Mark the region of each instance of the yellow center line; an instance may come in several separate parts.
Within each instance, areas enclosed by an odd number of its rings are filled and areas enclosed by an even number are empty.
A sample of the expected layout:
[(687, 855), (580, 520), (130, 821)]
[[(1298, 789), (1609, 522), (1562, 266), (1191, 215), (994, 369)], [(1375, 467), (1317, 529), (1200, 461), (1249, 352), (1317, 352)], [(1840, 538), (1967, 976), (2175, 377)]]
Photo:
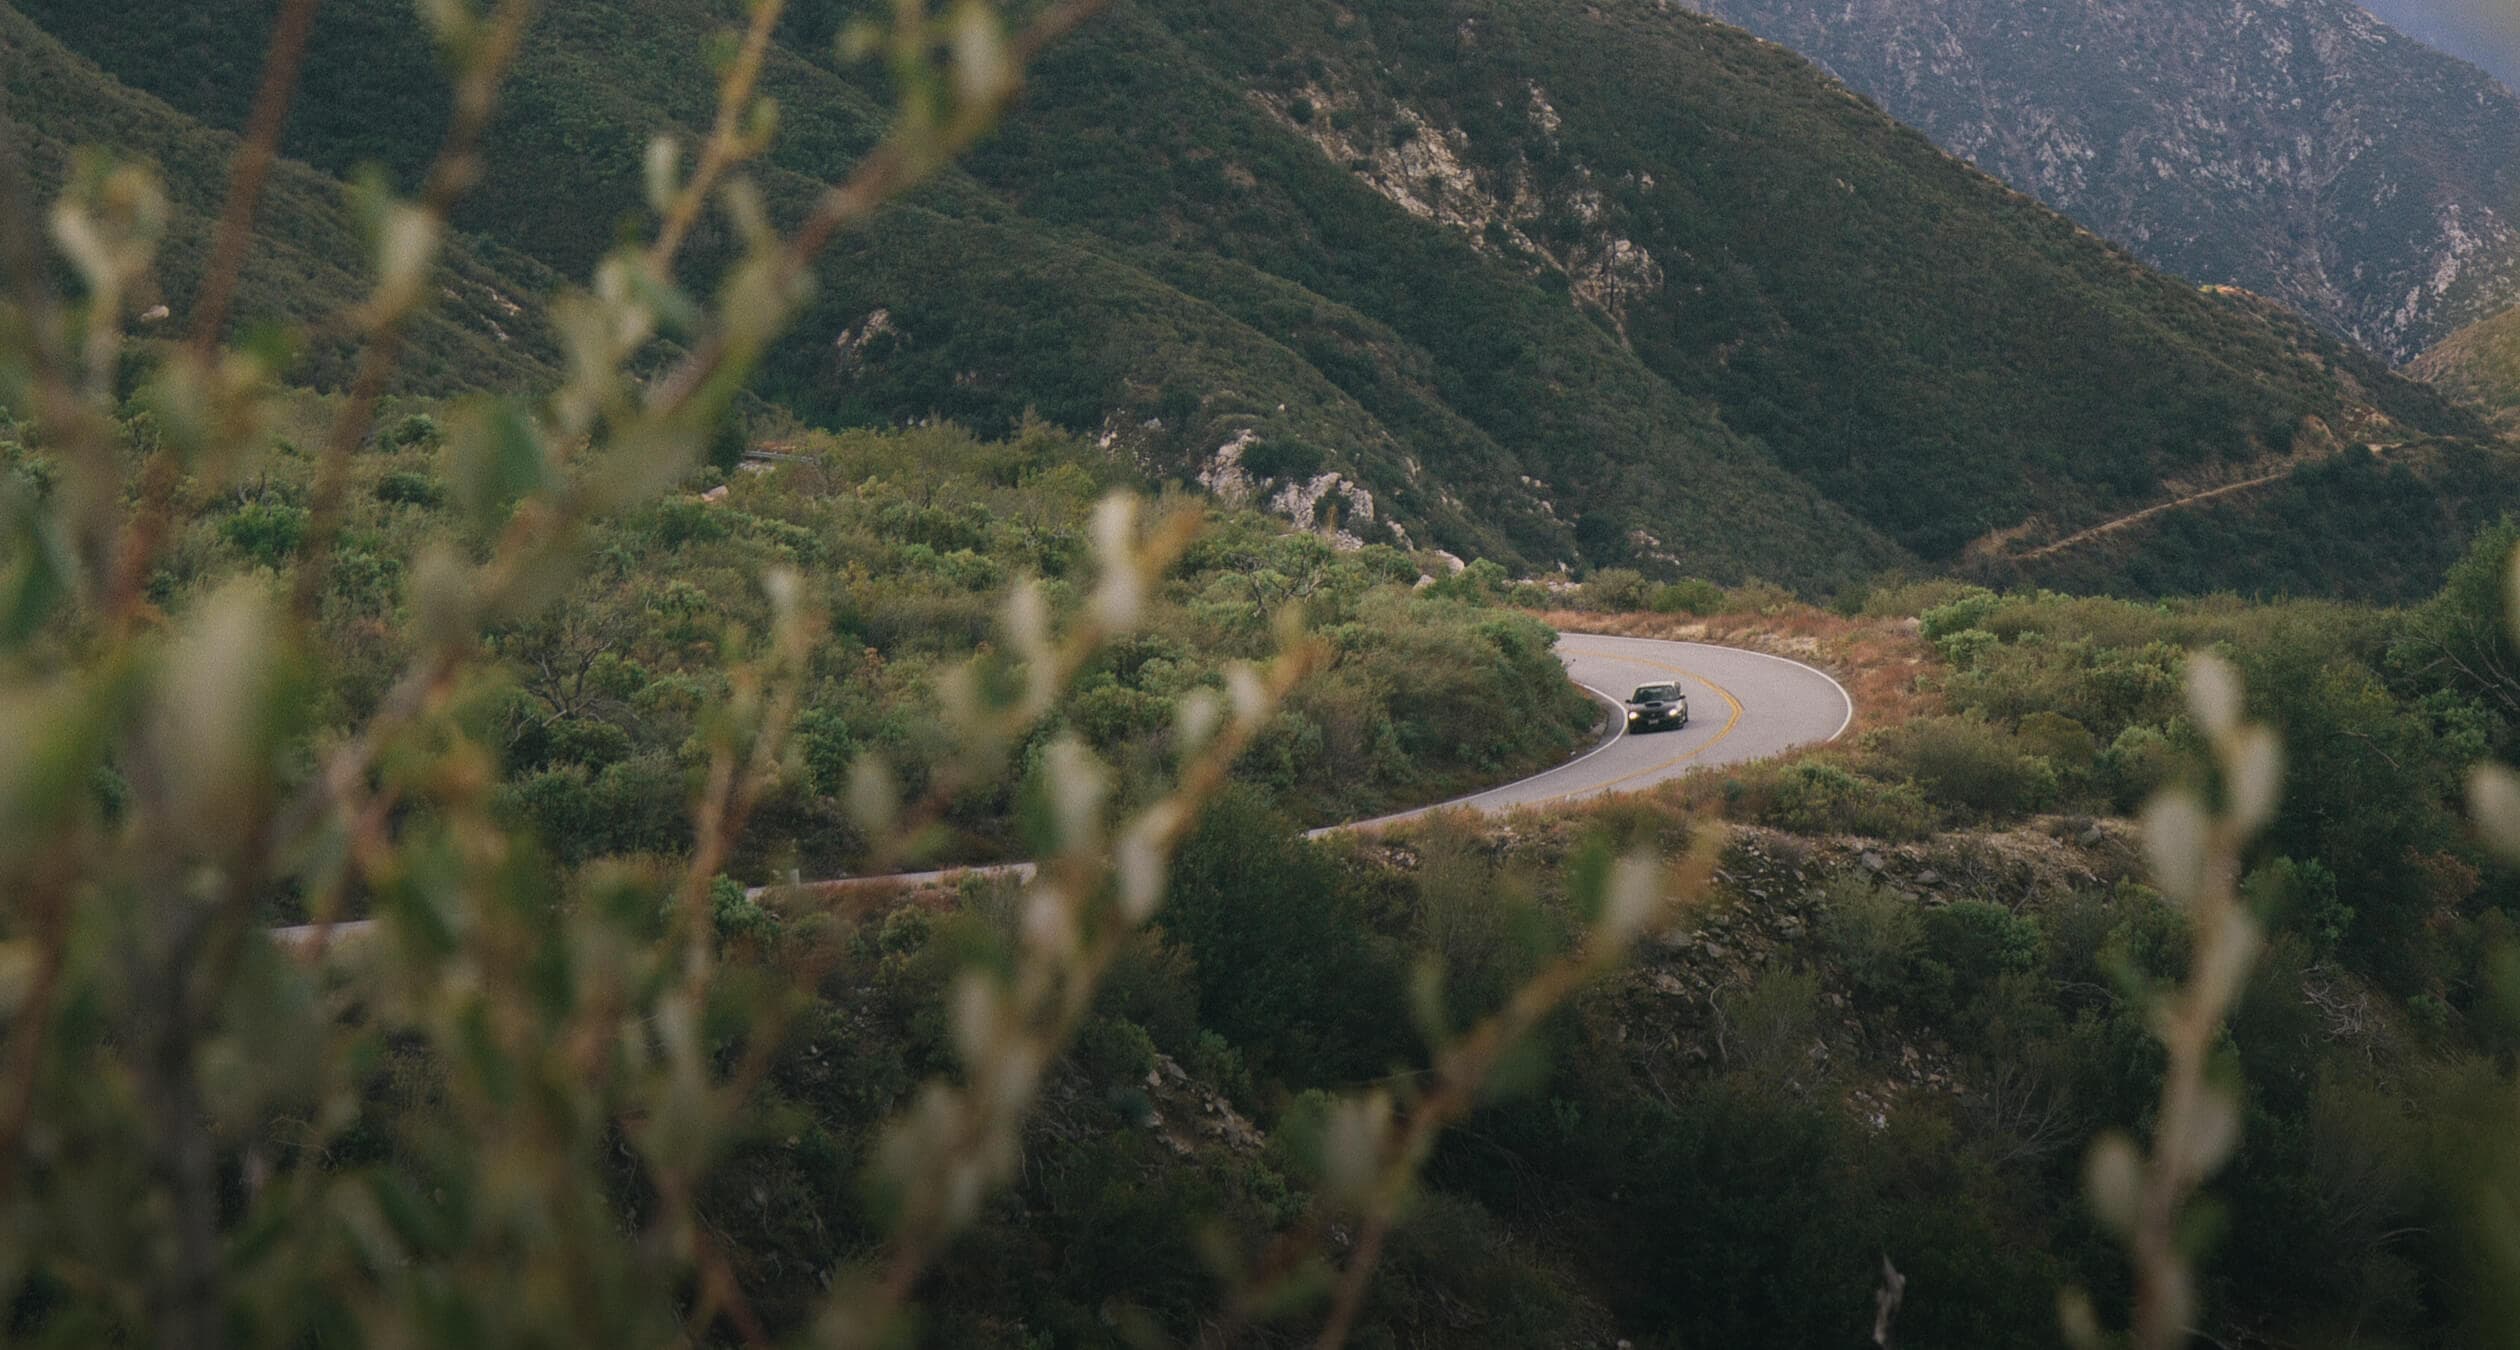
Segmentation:
[(1742, 704), (1727, 688), (1698, 672), (1650, 658), (1595, 649), (1560, 648), (1569, 655), (1593, 657), (1607, 660), (1644, 665), (1686, 677), (1714, 691), (1729, 707), (1730, 715), (1723, 727), (1710, 739), (1680, 754), (1604, 783), (1577, 788), (1542, 799), (1542, 803), (1558, 801), (1575, 795), (1605, 792), (1641, 777), (1666, 770), (1709, 751), (1733, 733), (1743, 716)]

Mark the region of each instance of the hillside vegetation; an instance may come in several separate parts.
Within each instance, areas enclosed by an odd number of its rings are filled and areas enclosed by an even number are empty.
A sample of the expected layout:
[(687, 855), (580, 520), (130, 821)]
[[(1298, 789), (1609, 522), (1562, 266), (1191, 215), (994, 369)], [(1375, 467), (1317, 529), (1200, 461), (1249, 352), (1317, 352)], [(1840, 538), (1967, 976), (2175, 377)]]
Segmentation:
[[(597, 263), (547, 381), (487, 367), (450, 395), (295, 390), (258, 317), (209, 352), (149, 337), (159, 185), (139, 168), (71, 175), (46, 256), (0, 289), (0, 1243), (8, 1340), (36, 1346), (1574, 1346), (2103, 1344), (2492, 1343), (2520, 1325), (2520, 1135), (2520, 656), (2511, 629), (2520, 520), (2465, 531), (2498, 492), (2475, 421), (2249, 298), (2170, 284), (1942, 159), (1776, 50), (1653, 12), (1378, 1), (1369, 10), (1122, 8), (1032, 86), (1049, 141), (1012, 133), (954, 177), (923, 179), (1010, 112), (1016, 66), (1071, 10), (1010, 31), (987, 6), (896, 9), (891, 90), (790, 54), (770, 74), (803, 102), (788, 155), (895, 166), (782, 237), (716, 169), (758, 153), (730, 116), (685, 184), (655, 155), (644, 207), (589, 224), (613, 178), (584, 166), (639, 117), (706, 114), (673, 55), (712, 11), (659, 2), (551, 14), (504, 133), (550, 199), (500, 168), (467, 223), (496, 249)], [(1553, 658), (1560, 628), (1736, 642), (1839, 667), (1860, 704), (1843, 737), (1633, 794), (1311, 838), (1301, 827), (1520, 775), (1576, 751), (1600, 715)], [(1984, 439), (2112, 414), (2135, 477), (2010, 447), (2042, 510), (1953, 553), (1875, 465), (1801, 463), (1821, 434), (1786, 417), (1750, 438), (1745, 390), (1838, 395), (1887, 416), (1892, 389), (1946, 403), (1952, 435), (1896, 442), (1923, 484), (1993, 494)], [(2346, 583), (2421, 601), (2100, 598), (1873, 569), (1924, 562)], [(336, 330), (388, 347), (425, 295), (448, 201), (367, 189), (379, 281)], [(145, 35), (89, 28), (63, 29), (159, 63), (159, 86), (217, 121), (229, 34), (175, 17)], [(479, 111), (531, 5), (427, 10)], [(334, 71), (308, 137), (414, 175), (409, 135)], [(1404, 544), (1561, 533), (1596, 563), (1579, 580)], [(1927, 220), (2059, 309), (2040, 317), (1930, 256), (1875, 249)], [(1827, 539), (1792, 580), (1837, 596), (1672, 575), (1704, 556), (1738, 568)], [(1769, 326), (1682, 370), (1701, 333), (1671, 278)], [(1370, 445), (1448, 517), (1370, 514)], [(1632, 101), (1619, 119), (1512, 70), (1516, 52)], [(1348, 365), (1285, 341), (1271, 315), (1306, 314), (1364, 344)], [(381, 88), (418, 76), (391, 28), (352, 29)], [(1586, 436), (1603, 503), (1541, 479)], [(217, 173), (174, 155), (194, 248)], [(49, 67), (154, 119), (173, 114), (58, 54)], [(792, 162), (758, 174), (776, 212), (795, 212), (810, 181)], [(1913, 323), (1961, 306), (2020, 350)], [(1112, 371), (1171, 360), (1198, 383), (1142, 389)], [(10, 193), (0, 239), (36, 241), (32, 193)], [(1809, 298), (1792, 268), (1820, 267), (1861, 315)], [(1692, 179), (1750, 145), (1769, 178)], [(1869, 193), (1888, 236), (1826, 225)], [(791, 15), (801, 50), (859, 9)], [(754, 64), (721, 61), (725, 106), (748, 101)], [(729, 223), (693, 241), (675, 226), (715, 202)], [(1685, 764), (1731, 725), (1661, 741)]]
[[(2173, 483), (2285, 453), (2306, 427), (2385, 417), (2405, 436), (2469, 436), (2474, 424), (2307, 327), (2155, 275), (2059, 217), (1950, 160), (1792, 55), (1717, 24), (1632, 0), (1572, 12), (1535, 3), (1210, 5), (1131, 0), (1047, 58), (1006, 131), (958, 173), (882, 215), (833, 256), (807, 319), (755, 389), (808, 421), (859, 424), (941, 414), (1000, 435), (1030, 409), (1146, 466), (1358, 537), (1540, 566), (1566, 561), (1834, 589), (1887, 564), (1952, 561), (1973, 539), (2019, 526), (2056, 536), (2150, 505)], [(624, 0), (554, 9), (534, 28), (486, 181), (460, 217), (474, 232), (568, 272), (583, 269), (639, 201), (634, 164), (655, 129), (704, 123), (710, 87), (681, 57), (730, 15), (699, 0)], [(391, 0), (326, 5), (314, 49), (320, 83), (289, 130), (292, 153), (336, 175), (373, 161), (407, 175), (434, 142), (434, 81), (425, 49)], [(19, 0), (19, 8), (113, 74), (214, 125), (234, 125), (267, 18), (246, 0), (219, 0), (164, 19), (136, 0)], [(828, 56), (828, 40), (858, 8), (837, 1), (794, 11), (764, 81), (783, 107), (782, 141), (759, 182), (784, 214), (871, 144), (882, 80)], [(2268, 576), (2203, 554), (2182, 584), (2259, 586)], [(2337, 532), (2324, 509), (2267, 521), (2287, 541)], [(2278, 590), (2341, 580), (2275, 569)], [(2441, 478), (2434, 490), (2476, 491), (2482, 479)]]
[[(760, 576), (786, 566), (826, 578), (826, 632), (800, 695), (796, 769), (766, 801), (729, 873), (749, 884), (865, 871), (868, 843), (845, 807), (852, 759), (881, 754), (908, 792), (925, 791), (950, 747), (943, 673), (995, 642), (1006, 588), (1020, 576), (1044, 578), (1054, 615), (1075, 611), (1093, 507), (1104, 491), (1129, 484), (1089, 447), (1036, 423), (1008, 442), (983, 442), (956, 428), (818, 435), (792, 446), (791, 463), (710, 477), (595, 534), (595, 564), (557, 607), (492, 632), (488, 645), (512, 677), (476, 708), (497, 751), (502, 812), (541, 835), (560, 861), (685, 853), (693, 846), (686, 801), (705, 768), (703, 724), (730, 696), (724, 661), (771, 622)], [(1237, 777), (1272, 808), (1320, 825), (1438, 800), (1554, 764), (1590, 734), (1600, 710), (1564, 678), (1544, 623), (1415, 589), (1416, 565), (1387, 546), (1346, 553), (1258, 513), (1221, 511), (1173, 572), (1145, 628), (1104, 655), (1018, 753), (1027, 759), (1065, 733), (1145, 777), (1180, 753), (1174, 705), (1196, 690), (1222, 691), (1226, 664), (1267, 652), (1281, 623), (1301, 619), (1329, 643), (1326, 667), (1278, 713), (1237, 766)], [(345, 729), (369, 719), (411, 656), (416, 623), (408, 579), (429, 544), (465, 527), (440, 420), (474, 415), (407, 401), (354, 463), (346, 518), (321, 609), (321, 634), (339, 669), (310, 699), (321, 724)], [(180, 613), (231, 580), (286, 572), (299, 562), (310, 527), (311, 443), (330, 401), (299, 398), (275, 450), (243, 483), (198, 501), (170, 542), (152, 600)], [(958, 794), (943, 818), (942, 862), (997, 861), (1024, 855), (1018, 803), (1009, 789)], [(0, 417), (0, 491), (49, 497), (64, 471)], [(143, 414), (124, 429), (135, 452), (156, 444), (155, 421)]]
[(2520, 309), (2513, 309), (2481, 320), (2456, 331), (2418, 358), (2409, 371), (2482, 411), (2506, 434), (2520, 429)]
[[(111, 79), (11, 6), (0, 4), (0, 126), (41, 196), (53, 196), (77, 173), (80, 151), (101, 149), (142, 158), (159, 168), (169, 193), (170, 219), (158, 282), (172, 315), (155, 326), (159, 336), (179, 332), (207, 262), (211, 230), (226, 191), (236, 138)], [(298, 372), (309, 382), (330, 385), (347, 382), (349, 347), (340, 334), (343, 314), (367, 295), (366, 246), (343, 184), (296, 163), (280, 163), (258, 217), (262, 246), (248, 256), (239, 282), (240, 308), (261, 324), (286, 324), (310, 333)], [(401, 381), (413, 391), (536, 388), (552, 380), (558, 351), (541, 309), (557, 275), (516, 252), (480, 239), (458, 239), (445, 257), (440, 275), (442, 303), (415, 325)], [(236, 75), (239, 102), (254, 84), (251, 65)]]

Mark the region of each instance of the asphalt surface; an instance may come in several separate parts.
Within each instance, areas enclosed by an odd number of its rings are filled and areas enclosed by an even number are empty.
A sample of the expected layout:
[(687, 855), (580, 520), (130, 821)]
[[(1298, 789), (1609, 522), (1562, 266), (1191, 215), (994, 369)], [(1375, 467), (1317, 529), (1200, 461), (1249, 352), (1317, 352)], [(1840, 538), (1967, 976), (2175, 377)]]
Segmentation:
[(1764, 758), (1801, 745), (1831, 740), (1844, 733), (1853, 716), (1853, 701), (1832, 677), (1804, 663), (1746, 650), (1699, 643), (1561, 633), (1559, 653), (1573, 679), (1606, 704), (1616, 705), (1640, 684), (1678, 682), (1688, 697), (1691, 721), (1677, 730), (1627, 734), (1623, 714), (1614, 718), (1611, 738), (1555, 769), (1445, 803), (1311, 832), (1316, 836), (1344, 829), (1370, 829), (1453, 808), (1497, 812), (1645, 788), (1695, 771)]
[[(1378, 828), (1443, 810), (1464, 809), (1495, 812), (1567, 802), (1612, 792), (1639, 790), (1692, 772), (1764, 758), (1798, 746), (1837, 738), (1853, 720), (1853, 701), (1834, 679), (1814, 667), (1777, 656), (1711, 644), (1562, 633), (1558, 651), (1572, 678), (1605, 704), (1612, 730), (1605, 739), (1556, 768), (1458, 799), (1368, 820), (1328, 826), (1308, 832), (1315, 837), (1340, 831)], [(1692, 718), (1678, 730), (1626, 733), (1621, 702), (1637, 685), (1677, 681), (1687, 694)], [(972, 874), (1025, 874), (1032, 865), (1016, 863), (806, 884), (810, 887), (882, 883), (916, 885)], [(313, 936), (312, 926), (274, 929), (274, 937), (295, 944)], [(365, 920), (335, 925), (335, 938), (352, 937), (369, 925)]]

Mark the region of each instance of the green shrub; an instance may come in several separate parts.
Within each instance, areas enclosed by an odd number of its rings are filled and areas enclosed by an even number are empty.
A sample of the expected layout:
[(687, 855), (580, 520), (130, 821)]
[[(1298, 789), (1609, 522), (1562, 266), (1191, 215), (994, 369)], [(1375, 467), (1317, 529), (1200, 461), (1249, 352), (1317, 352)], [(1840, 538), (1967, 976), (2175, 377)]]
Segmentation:
[(1078, 1033), (1072, 1056), (1078, 1068), (1097, 1081), (1133, 1085), (1141, 1083), (1155, 1065), (1156, 1047), (1145, 1029), (1124, 1018), (1100, 1016), (1088, 1020)]
[(610, 722), (593, 718), (565, 717), (554, 721), (545, 728), (546, 761), (556, 763), (575, 762), (598, 768), (620, 761), (633, 752), (634, 744), (628, 732)]
[(407, 471), (396, 471), (382, 475), (374, 490), (376, 499), (385, 503), (433, 508), (442, 505), (445, 499), (445, 487), (442, 481), (430, 475)]
[(1328, 460), (1325, 452), (1317, 446), (1293, 438), (1277, 437), (1258, 441), (1244, 449), (1241, 461), (1244, 470), (1258, 480), (1309, 480), (1322, 473)]
[(1669, 614), (1685, 614), (1702, 617), (1720, 612), (1726, 604), (1726, 592), (1713, 582), (1695, 578), (1688, 578), (1658, 587), (1652, 595), (1650, 607), (1657, 612)]
[(1893, 575), (1881, 578), (1863, 592), (1859, 613), (1862, 617), (1875, 618), (1920, 617), (1928, 611), (1978, 593), (1981, 588), (1947, 578), (1912, 579)]
[(1918, 719), (1875, 737), (1872, 748), (1876, 763), (1885, 774), (1914, 781), (1932, 802), (1982, 816), (2016, 815), (2044, 809), (2053, 799), (2058, 787), (2055, 769), (2048, 761), (2027, 751), (2014, 736), (1979, 718), (1942, 716)]
[(2005, 978), (2036, 970), (2042, 955), (2042, 934), (2036, 922), (1992, 903), (1965, 899), (1929, 907), (1851, 873), (1834, 879), (1824, 888), (1820, 932), (1825, 948), (1860, 998), (1880, 1006), (1896, 1008), (1927, 1023), (1942, 1023), (1990, 994)]
[(1247, 787), (1228, 789), (1183, 846), (1173, 867), (1169, 901), (1156, 920), (1166, 937), (1186, 949), (1197, 966), (1201, 1023), (1242, 1047), (1262, 1071), (1294, 1080), (1339, 1081), (1382, 1073), (1414, 1048), (1397, 990), (1406, 983), (1395, 952), (1367, 926), (1359, 906), (1328, 857)]
[(1831, 878), (1822, 888), (1819, 933), (1825, 951), (1860, 997), (1884, 1004), (1896, 1003), (1903, 994), (1924, 937), (1917, 904), (1874, 883), (1869, 877), (1847, 872)]
[(1629, 612), (1645, 608), (1649, 595), (1648, 584), (1642, 574), (1631, 568), (1603, 568), (1593, 571), (1583, 585), (1582, 596), (1586, 608), (1601, 612)]
[(2001, 646), (2001, 640), (1991, 632), (1977, 628), (1965, 628), (1941, 637), (1934, 643), (1945, 661), (1956, 670), (1965, 671), (1974, 668), (1986, 653)]
[(443, 432), (438, 421), (424, 413), (415, 413), (399, 419), (384, 430), (379, 437), (380, 443), (386, 448), (396, 451), (434, 448), (443, 443)]
[(2016, 730), (2016, 737), (2024, 748), (2061, 768), (2084, 769), (2092, 765), (2099, 753), (2095, 739), (2081, 723), (2061, 713), (2043, 710), (2023, 717)]
[(1982, 628), (2001, 602), (2001, 597), (1984, 588), (1970, 588), (1959, 596), (1925, 611), (1920, 617), (1923, 636), (1937, 642), (1950, 634), (1969, 629)]
[(1806, 834), (1848, 833), (1888, 839), (1918, 839), (1932, 833), (1936, 823), (1933, 809), (1913, 786), (1872, 780), (1822, 760), (1803, 760), (1788, 766), (1774, 777), (1763, 821), (1779, 828)]
[(1427, 588), (1427, 593), (1434, 598), (1455, 599), (1481, 604), (1493, 603), (1506, 589), (1511, 577), (1502, 565), (1491, 559), (1481, 558), (1469, 563), (1460, 571), (1437, 577)]
[(747, 895), (745, 887), (733, 879), (722, 875), (713, 879), (711, 885), (711, 908), (713, 927), (721, 942), (765, 946), (777, 939), (780, 929), (778, 917)]
[(2317, 860), (2301, 861), (2279, 856), (2252, 870), (2243, 882), (2243, 891), (2253, 907), (2279, 929), (2300, 935), (2314, 956), (2325, 957), (2334, 954), (2353, 924), (2354, 908), (2343, 899), (2335, 873)]
[(900, 906), (886, 915), (878, 930), (877, 949), (887, 955), (904, 956), (920, 951), (927, 945), (936, 928), (935, 917), (927, 908), (915, 903)]
[(1759, 616), (1774, 616), (1800, 605), (1800, 598), (1785, 587), (1761, 579), (1753, 578), (1744, 581), (1727, 592), (1723, 612)]
[(262, 565), (277, 568), (297, 553), (303, 543), (310, 517), (304, 508), (284, 504), (255, 502), (244, 506), (220, 524), (221, 535), (249, 559)]
[(1926, 1017), (1939, 1019), (1957, 1012), (1989, 994), (2004, 977), (2031, 971), (2038, 965), (2042, 950), (2042, 935), (2035, 920), (1989, 902), (1965, 898), (1920, 912), (1921, 957), (1913, 967), (1911, 1004)]
[(2096, 775), (2112, 806), (2121, 813), (2132, 812), (2178, 775), (2184, 760), (2165, 734), (2150, 726), (2134, 725), (2123, 730), (2097, 760)]

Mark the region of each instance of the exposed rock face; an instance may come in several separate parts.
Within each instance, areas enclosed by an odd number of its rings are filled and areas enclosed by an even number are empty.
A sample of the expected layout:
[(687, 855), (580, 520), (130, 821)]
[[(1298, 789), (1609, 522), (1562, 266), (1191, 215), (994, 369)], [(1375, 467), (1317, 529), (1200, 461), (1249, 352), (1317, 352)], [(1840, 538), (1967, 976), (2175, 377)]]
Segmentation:
[(2452, 330), (2520, 299), (2520, 100), (2485, 73), (2412, 41), (2349, 0), (1683, 0), (1694, 8), (1800, 51), (1941, 144), (2173, 273), (2250, 289), (2288, 304), (2395, 361), (2404, 361)]
[(2420, 41), (2482, 67), (2513, 88), (2520, 89), (2520, 26), (2509, 8), (2475, 0), (2361, 0), (2367, 8), (2391, 24)]
[[(1265, 508), (1300, 527), (1319, 531), (1339, 548), (1361, 548), (1366, 541), (1351, 528), (1377, 523), (1376, 503), (1371, 491), (1340, 472), (1322, 472), (1308, 477), (1280, 480), (1276, 491), (1266, 496)], [(1244, 463), (1245, 453), (1260, 440), (1255, 432), (1246, 428), (1211, 452), (1200, 464), (1194, 476), (1201, 487), (1222, 502), (1238, 506), (1250, 505), (1258, 498), (1264, 485)], [(1414, 546), (1405, 528), (1395, 521), (1382, 522), (1402, 547)]]
[[(1545, 184), (1521, 148), (1499, 167), (1474, 163), (1468, 135), (1461, 128), (1441, 125), (1407, 104), (1381, 107), (1353, 93), (1315, 83), (1290, 96), (1259, 96), (1284, 124), (1310, 140), (1332, 161), (1346, 166), (1375, 191), (1413, 215), (1458, 229), (1484, 251), (1561, 274), (1575, 300), (1604, 314), (1624, 337), (1629, 307), (1663, 289), (1663, 268), (1643, 245), (1619, 233), (1593, 171), (1576, 163)], [(1536, 143), (1555, 154), (1562, 119), (1540, 84), (1528, 84), (1527, 128)], [(1551, 214), (1563, 212), (1582, 224), (1576, 243), (1553, 247), (1543, 241)]]

